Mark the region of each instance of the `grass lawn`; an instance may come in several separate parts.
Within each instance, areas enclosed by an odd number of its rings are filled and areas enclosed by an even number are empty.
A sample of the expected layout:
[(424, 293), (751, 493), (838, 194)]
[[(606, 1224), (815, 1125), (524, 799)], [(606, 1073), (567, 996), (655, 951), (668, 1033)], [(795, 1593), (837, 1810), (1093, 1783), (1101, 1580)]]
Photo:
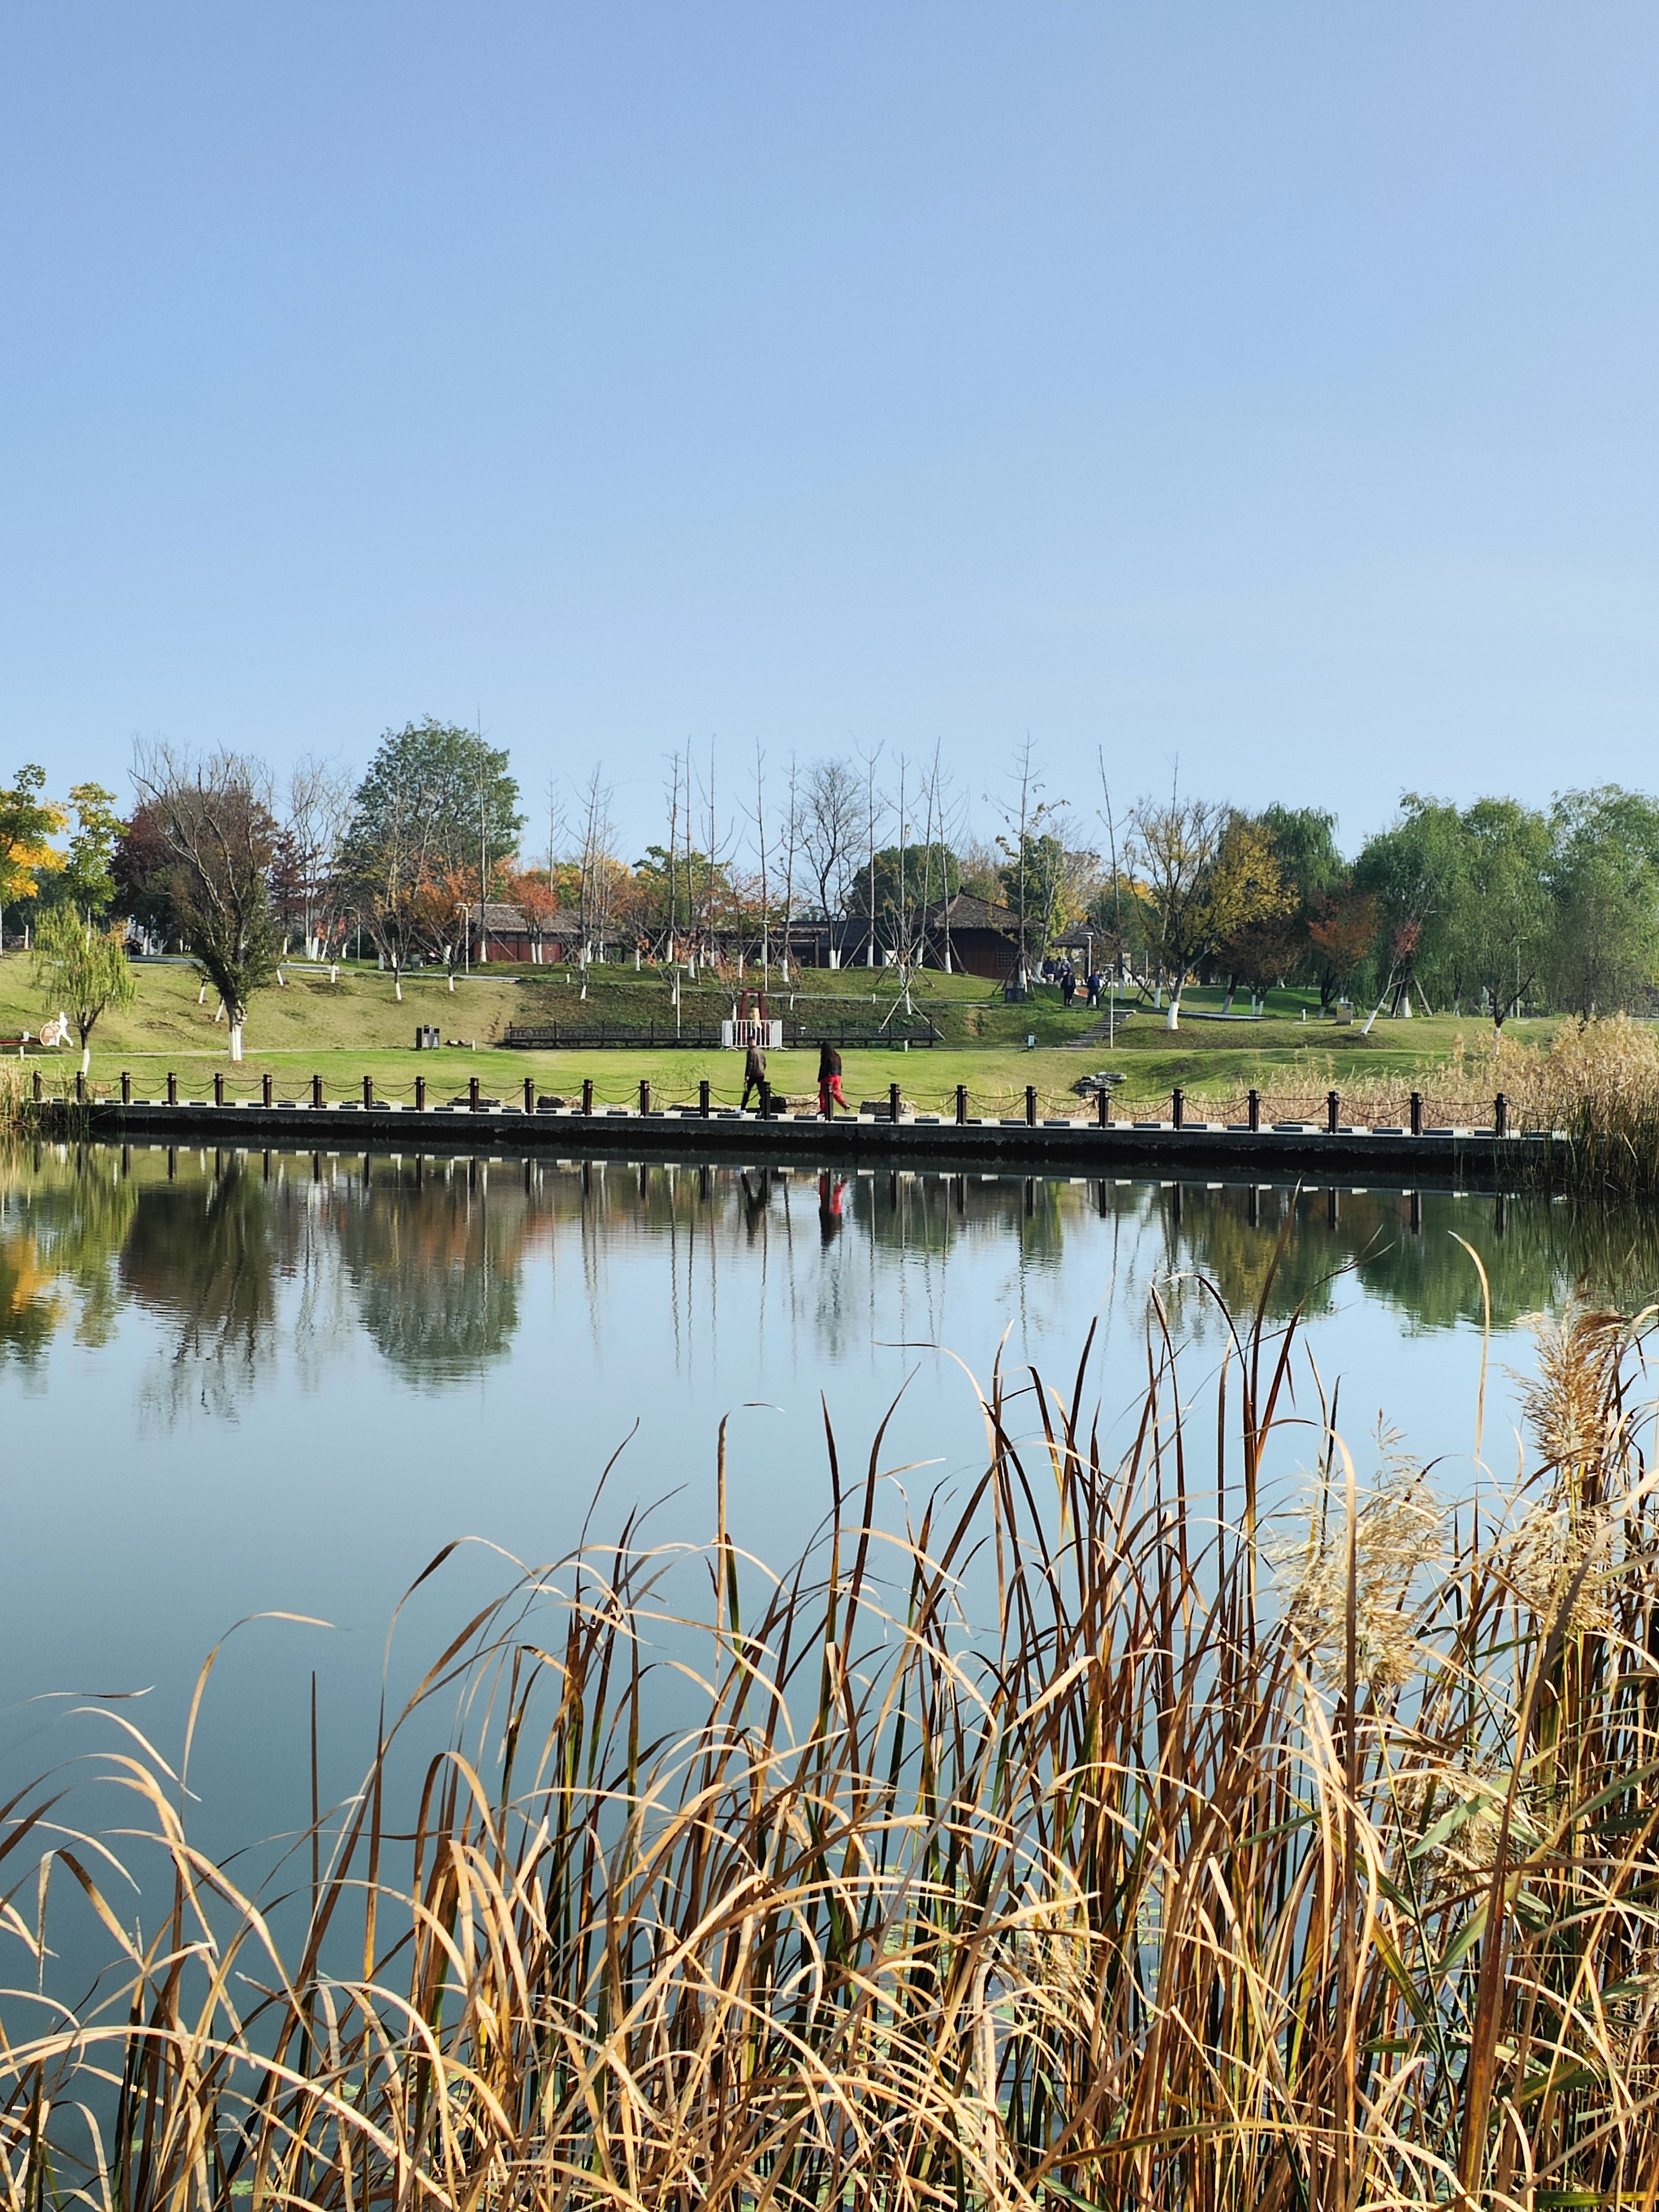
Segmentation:
[[(129, 1066), (137, 1096), (159, 1095), (167, 1068), (177, 1070), (180, 1097), (206, 1097), (216, 1066), (226, 1074), (229, 1096), (253, 1096), (269, 1070), (279, 1097), (306, 1095), (313, 1072), (323, 1074), (329, 1097), (356, 1097), (367, 1073), (386, 1099), (411, 1099), (416, 1074), (426, 1076), (429, 1100), (447, 1100), (477, 1073), (486, 1094), (516, 1103), (527, 1074), (541, 1092), (574, 1095), (589, 1075), (601, 1103), (635, 1103), (643, 1079), (659, 1104), (696, 1101), (698, 1079), (708, 1078), (716, 1103), (735, 1103), (741, 1088), (742, 1056), (717, 1049), (524, 1053), (491, 1048), (508, 1023), (582, 1019), (629, 1024), (665, 1019), (671, 1004), (663, 978), (627, 969), (591, 972), (586, 1001), (561, 971), (495, 971), (447, 990), (441, 976), (405, 978), (401, 1005), (388, 978), (370, 969), (343, 969), (338, 982), (290, 972), (286, 987), (260, 993), (247, 1023), (247, 1059), (231, 1070), (212, 994), (198, 1005), (199, 982), (188, 967), (142, 964), (133, 1007), (105, 1017), (94, 1036), (93, 1082), (106, 1089)], [(1036, 1085), (1044, 1110), (1060, 1111), (1079, 1074), (1109, 1066), (1125, 1073), (1121, 1110), (1166, 1102), (1172, 1085), (1218, 1092), (1291, 1079), (1335, 1086), (1365, 1077), (1405, 1078), (1449, 1056), (1455, 1041), (1488, 1033), (1475, 1017), (1379, 1021), (1371, 1035), (1318, 1021), (1310, 994), (1273, 994), (1269, 1018), (1251, 1024), (1186, 1020), (1174, 1036), (1151, 1009), (1137, 1009), (1109, 1048), (1066, 1048), (1098, 1018), (1079, 1005), (1068, 1014), (1051, 988), (1014, 1006), (981, 979), (929, 975), (913, 991), (916, 1007), (932, 1013), (947, 1041), (931, 1048), (848, 1050), (844, 1079), (849, 1101), (884, 1096), (893, 1080), (924, 1110), (951, 1110), (957, 1083), (969, 1086), (970, 1114), (1022, 1111), (1025, 1085)], [(862, 970), (806, 972), (793, 987), (796, 1015), (816, 1005), (835, 1019), (881, 1018), (896, 996), (891, 975)], [(26, 956), (0, 958), (0, 1036), (39, 1028), (43, 1012)], [(775, 1090), (803, 1096), (816, 1088), (815, 1052), (773, 1053), (769, 1067)], [(683, 991), (685, 1017), (713, 1021), (731, 1010), (732, 989), (712, 984)], [(455, 1047), (416, 1055), (412, 1036), (417, 1022), (435, 1023)], [(1189, 991), (1184, 1003), (1192, 1013), (1218, 1006), (1218, 991)], [(63, 1076), (72, 1075), (79, 1054), (71, 1049), (42, 1057)], [(1511, 1033), (1541, 1040), (1552, 1023), (1511, 1024)], [(789, 1012), (789, 991), (773, 990), (770, 1011)]]

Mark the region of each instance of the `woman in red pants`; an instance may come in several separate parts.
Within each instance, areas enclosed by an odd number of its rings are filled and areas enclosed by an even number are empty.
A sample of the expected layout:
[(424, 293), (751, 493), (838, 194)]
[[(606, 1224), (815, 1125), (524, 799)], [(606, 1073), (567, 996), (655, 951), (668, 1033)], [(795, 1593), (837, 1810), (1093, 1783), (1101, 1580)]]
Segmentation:
[(844, 1112), (850, 1112), (842, 1089), (841, 1054), (825, 1040), (821, 1042), (818, 1077), (820, 1108), (823, 1118), (833, 1118), (833, 1107), (838, 1104)]

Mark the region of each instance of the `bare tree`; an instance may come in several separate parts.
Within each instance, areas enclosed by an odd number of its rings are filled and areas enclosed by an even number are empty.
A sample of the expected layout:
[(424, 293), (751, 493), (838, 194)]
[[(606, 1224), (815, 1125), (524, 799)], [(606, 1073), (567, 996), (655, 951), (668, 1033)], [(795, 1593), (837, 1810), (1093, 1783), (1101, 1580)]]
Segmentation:
[(275, 978), (279, 938), (271, 898), (271, 876), (281, 835), (272, 806), (270, 773), (252, 758), (223, 750), (197, 762), (162, 744), (143, 748), (135, 764), (134, 781), (142, 798), (155, 804), (158, 824), (172, 858), (174, 905), (187, 932), (198, 971), (219, 994), (228, 1027), (230, 1058), (242, 1060), (244, 1027), (252, 995)]
[(762, 968), (763, 979), (769, 977), (770, 958), (770, 884), (769, 874), (763, 779), (764, 754), (757, 739), (756, 746), (755, 782), (755, 814), (759, 866), (759, 886), (762, 926)]
[(317, 958), (320, 952), (319, 939), (331, 938), (338, 913), (338, 875), (337, 863), (351, 810), (352, 787), (331, 763), (307, 754), (293, 768), (289, 779), (283, 834), (293, 899), (297, 902), (307, 957)]
[(802, 816), (796, 757), (791, 752), (787, 811), (781, 834), (782, 864), (784, 881), (782, 921), (784, 945), (782, 969), (785, 983), (789, 981), (789, 963), (795, 902), (796, 868), (801, 851)]
[(938, 953), (945, 973), (953, 972), (951, 904), (964, 871), (963, 863), (967, 832), (967, 796), (954, 787), (942, 760), (942, 749), (937, 742), (929, 782), (930, 848), (936, 846), (940, 854), (951, 856), (955, 883), (942, 876), (934, 896), (939, 903), (941, 920)]
[(1103, 748), (1097, 747), (1097, 764), (1103, 792), (1102, 817), (1108, 827), (1112, 897), (1112, 919), (1111, 927), (1113, 970), (1112, 990), (1109, 996), (1109, 1036), (1111, 1015), (1115, 1012), (1115, 992), (1123, 981), (1125, 944), (1122, 905), (1122, 881), (1114, 805), (1105, 769)]
[(1042, 787), (1030, 738), (1028, 734), (1009, 773), (1012, 790), (1001, 807), (1006, 828), (997, 842), (1009, 860), (1006, 871), (1018, 921), (1018, 987), (1022, 992), (1030, 987), (1029, 926), (1033, 890), (1041, 890), (1040, 878), (1033, 882), (1032, 845), (1047, 808), (1038, 796)]
[(845, 876), (862, 815), (862, 800), (858, 778), (847, 761), (831, 757), (815, 761), (807, 770), (802, 798), (800, 845), (817, 887), (818, 909), (826, 920), (832, 918), (841, 903)]
[(865, 784), (863, 807), (866, 832), (867, 883), (866, 910), (869, 917), (866, 966), (875, 966), (877, 900), (876, 896), (876, 855), (878, 842), (878, 822), (884, 812), (884, 804), (878, 793), (874, 774), (880, 750), (879, 745), (864, 757)]
[(578, 802), (582, 827), (579, 857), (580, 957), (584, 970), (595, 957), (603, 960), (614, 910), (618, 872), (611, 809), (613, 794), (597, 763)]

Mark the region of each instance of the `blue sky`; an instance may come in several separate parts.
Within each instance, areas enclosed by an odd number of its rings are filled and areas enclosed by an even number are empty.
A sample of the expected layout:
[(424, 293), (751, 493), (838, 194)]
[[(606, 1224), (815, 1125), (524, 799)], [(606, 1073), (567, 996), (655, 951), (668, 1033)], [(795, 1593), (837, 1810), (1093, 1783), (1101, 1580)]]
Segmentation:
[(361, 763), (383, 727), (424, 714), (471, 720), (510, 748), (528, 797), (605, 763), (627, 847), (655, 833), (665, 755), (690, 738), (734, 781), (753, 750), (945, 751), (976, 803), (1029, 732), (1054, 793), (1092, 812), (1098, 747), (1122, 796), (1182, 780), (1218, 796), (1328, 804), (1352, 848), (1409, 787), (1458, 797), (1614, 780), (1651, 786), (1659, 667), (1655, 209), (1659, 207), (1659, 14), (1632, 5), (773, 5), (100, 6), (33, 0), (0, 20), (0, 761), (119, 781), (137, 734)]

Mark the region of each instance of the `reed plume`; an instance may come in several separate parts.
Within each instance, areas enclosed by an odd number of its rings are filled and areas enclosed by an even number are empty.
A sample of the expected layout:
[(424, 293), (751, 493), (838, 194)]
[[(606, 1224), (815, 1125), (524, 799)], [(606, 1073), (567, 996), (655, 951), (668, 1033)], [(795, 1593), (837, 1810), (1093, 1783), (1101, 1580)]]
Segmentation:
[[(1127, 1453), (1103, 1453), (1084, 1359), (1064, 1392), (997, 1370), (983, 1399), (987, 1460), (969, 1492), (883, 1525), (880, 1436), (853, 1480), (827, 1439), (832, 1512), (823, 1534), (780, 1576), (741, 1553), (718, 1486), (714, 1541), (696, 1562), (621, 1538), (530, 1575), (437, 1655), (349, 1802), (316, 1814), (272, 1893), (257, 1900), (191, 1845), (174, 1771), (125, 1732), (109, 1770), (143, 1808), (168, 1882), (164, 1924), (143, 1935), (116, 1909), (112, 1837), (66, 1841), (52, 1790), (13, 1801), (1, 1841), (18, 1986), (33, 1984), (52, 1885), (70, 1880), (104, 1917), (119, 1966), (94, 2003), (10, 2028), (0, 2060), (0, 2188), (9, 2212), (76, 2201), (106, 2212), (281, 2205), (490, 2208), (1163, 2207), (1261, 2212), (1304, 2206), (1653, 2204), (1659, 2187), (1659, 1670), (1652, 1490), (1629, 1387), (1644, 1323), (1577, 1313), (1549, 1338), (1531, 1408), (1534, 1458), (1512, 1514), (1447, 1512), (1385, 1451), (1373, 1483), (1326, 1437), (1307, 1540), (1274, 1570), (1258, 1526), (1264, 1456), (1285, 1418), (1296, 1330), (1269, 1331), (1261, 1312), (1230, 1325), (1218, 1419), (1198, 1434), (1161, 1331)], [(1539, 1573), (1538, 1513), (1584, 1533), (1564, 1573)], [(443, 1711), (445, 1740), (406, 1764)]]

